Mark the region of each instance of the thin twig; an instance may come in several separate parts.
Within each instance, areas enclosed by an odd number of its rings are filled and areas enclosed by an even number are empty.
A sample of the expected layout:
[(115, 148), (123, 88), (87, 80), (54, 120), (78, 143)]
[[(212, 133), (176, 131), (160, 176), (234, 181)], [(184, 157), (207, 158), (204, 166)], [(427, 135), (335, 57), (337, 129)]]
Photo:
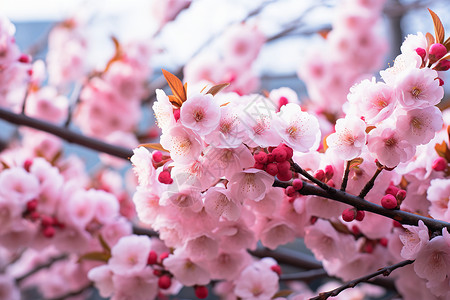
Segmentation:
[(370, 180), (369, 180), (361, 191), (358, 197), (360, 198), (364, 198), (373, 187), (376, 179), (383, 169), (381, 168), (377, 168), (376, 172), (374, 174)]
[(350, 169), (351, 161), (347, 161), (346, 167), (343, 178), (340, 190), (345, 192), (347, 186), (349, 174), (350, 173)]
[(25, 279), (34, 274), (38, 272), (43, 269), (49, 268), (52, 264), (58, 261), (63, 260), (67, 258), (67, 255), (65, 254), (58, 256), (52, 258), (47, 262), (39, 265), (35, 267), (31, 270), (21, 276), (17, 278), (16, 279), (16, 283), (19, 284)]
[(334, 188), (333, 190), (330, 186), (323, 182), (317, 179), (302, 168), (297, 164), (297, 163), (293, 162), (291, 164), (295, 172), (296, 172), (302, 175), (329, 193), (334, 193)]
[(323, 268), (320, 269), (314, 269), (306, 271), (296, 273), (286, 274), (282, 274), (280, 277), (280, 281), (307, 281), (330, 276), (326, 272)]
[(64, 125), (65, 128), (68, 128), (72, 120), (74, 111), (81, 100), (79, 96), (81, 91), (83, 87), (83, 85), (81, 82), (77, 82), (75, 85), (71, 94), (69, 102), (68, 115)]
[(47, 299), (50, 300), (65, 300), (71, 297), (77, 296), (81, 294), (87, 290), (93, 287), (94, 286), (93, 283), (89, 283), (89, 284), (83, 287), (78, 290), (69, 292), (65, 294), (58, 297)]
[(17, 125), (22, 125), (50, 133), (63, 139), (70, 143), (77, 144), (88, 148), (124, 159), (128, 160), (133, 154), (132, 150), (118, 146), (112, 145), (93, 138), (87, 137), (83, 135), (47, 122), (32, 118), (21, 114), (17, 114), (3, 108), (0, 108), (0, 118), (10, 123)]
[(396, 269), (413, 263), (413, 260), (406, 260), (399, 263), (381, 269), (373, 273), (348, 282), (345, 284), (333, 290), (326, 292), (321, 293), (317, 296), (309, 299), (312, 300), (325, 300), (333, 296), (337, 296), (338, 294), (346, 289), (355, 287), (358, 283), (366, 282), (371, 279), (379, 275), (388, 276)]

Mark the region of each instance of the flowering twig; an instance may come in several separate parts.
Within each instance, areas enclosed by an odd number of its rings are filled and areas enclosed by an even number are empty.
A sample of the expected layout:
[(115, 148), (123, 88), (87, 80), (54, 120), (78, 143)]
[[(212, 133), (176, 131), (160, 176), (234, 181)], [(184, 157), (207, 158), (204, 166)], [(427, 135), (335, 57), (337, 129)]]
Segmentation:
[[(303, 195), (314, 195), (341, 202), (353, 206), (359, 210), (368, 211), (377, 214), (382, 215), (397, 221), (402, 224), (417, 226), (420, 219), (431, 231), (440, 231), (446, 226), (450, 231), (450, 223), (407, 212), (400, 210), (394, 210), (386, 209), (381, 206), (365, 200), (359, 197), (336, 189), (331, 187), (326, 191), (318, 187), (307, 182), (304, 182), (302, 188), (299, 192)], [(272, 186), (281, 187), (286, 187), (290, 184), (276, 180)]]
[(361, 191), (358, 197), (363, 198), (364, 198), (373, 187), (376, 179), (383, 169), (383, 168), (378, 167), (376, 171), (370, 180), (369, 180)]
[(50, 133), (63, 139), (70, 143), (76, 144), (104, 153), (128, 160), (134, 153), (129, 149), (105, 143), (99, 140), (82, 135), (65, 128), (60, 127), (51, 123), (32, 118), (21, 114), (17, 114), (2, 108), (0, 108), (0, 118), (10, 123), (17, 125), (22, 125)]
[(64, 255), (57, 256), (49, 260), (48, 262), (38, 265), (31, 270), (21, 276), (17, 278), (16, 279), (16, 283), (19, 284), (25, 279), (34, 274), (38, 272), (43, 269), (49, 268), (52, 264), (58, 261), (63, 260), (67, 258), (67, 255), (64, 254)]
[(333, 290), (326, 292), (321, 293), (317, 296), (310, 299), (311, 300), (325, 300), (333, 296), (337, 296), (338, 294), (346, 289), (355, 287), (358, 284), (362, 282), (366, 282), (371, 279), (379, 275), (388, 276), (396, 269), (413, 263), (413, 260), (406, 260), (401, 262), (381, 269), (373, 273), (348, 282), (345, 284)]
[(292, 162), (294, 163), (291, 164), (295, 172), (296, 172), (302, 175), (311, 181), (316, 184), (324, 190), (330, 193), (334, 193), (333, 189), (330, 186), (323, 182), (317, 179), (302, 168), (296, 163)]
[(82, 287), (78, 290), (69, 292), (65, 294), (55, 298), (51, 298), (47, 300), (64, 300), (81, 294), (87, 290), (93, 287), (94, 286), (93, 283), (91, 283), (87, 285), (83, 287)]
[(349, 174), (350, 173), (350, 169), (351, 161), (347, 161), (346, 168), (344, 172), (344, 174), (340, 190), (345, 192), (347, 186)]

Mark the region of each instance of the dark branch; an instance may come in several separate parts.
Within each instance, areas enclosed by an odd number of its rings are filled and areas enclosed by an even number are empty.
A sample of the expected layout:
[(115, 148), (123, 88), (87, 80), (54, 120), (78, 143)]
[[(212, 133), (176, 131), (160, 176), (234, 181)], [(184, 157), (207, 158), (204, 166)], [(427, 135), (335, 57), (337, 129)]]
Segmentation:
[(112, 155), (121, 158), (128, 160), (133, 154), (132, 150), (102, 142), (94, 138), (87, 137), (83, 135), (47, 122), (32, 118), (25, 115), (17, 114), (2, 108), (0, 108), (0, 118), (10, 123), (17, 125), (21, 125), (29, 127), (49, 133), (59, 137), (67, 141), (67, 142), (77, 144), (91, 149), (97, 151)]
[[(381, 206), (365, 200), (356, 196), (330, 187), (330, 193), (316, 186), (306, 182), (303, 182), (303, 188), (299, 191), (303, 195), (315, 195), (347, 204), (353, 206), (359, 210), (367, 211), (387, 217), (406, 225), (418, 226), (419, 220), (422, 220), (429, 229), (433, 231), (440, 231), (446, 226), (450, 231), (450, 223), (418, 215), (400, 210), (392, 210), (386, 209)], [(286, 188), (289, 184), (275, 179), (273, 186)]]
[(17, 278), (16, 279), (16, 283), (19, 284), (25, 279), (33, 275), (41, 270), (49, 268), (54, 263), (58, 261), (63, 260), (67, 258), (67, 255), (64, 254), (53, 258), (48, 261), (48, 262), (38, 265), (28, 272)]
[(351, 161), (347, 161), (346, 167), (343, 178), (340, 190), (345, 192), (347, 186), (349, 174), (350, 173), (350, 169)]
[(69, 292), (65, 294), (55, 298), (51, 298), (47, 300), (65, 300), (71, 297), (77, 296), (81, 294), (87, 290), (93, 287), (93, 283), (91, 283), (83, 287), (78, 290)]
[(331, 291), (321, 293), (317, 296), (310, 299), (311, 300), (325, 300), (333, 296), (337, 296), (338, 294), (346, 289), (355, 287), (358, 284), (362, 282), (366, 282), (371, 279), (379, 275), (388, 276), (396, 269), (413, 263), (413, 260), (406, 260), (391, 266), (386, 267), (379, 270), (373, 273), (348, 282), (345, 284)]
[(358, 197), (363, 198), (364, 198), (373, 187), (376, 179), (383, 169), (381, 168), (377, 168), (376, 172), (374, 174), (370, 180), (369, 180), (361, 191)]

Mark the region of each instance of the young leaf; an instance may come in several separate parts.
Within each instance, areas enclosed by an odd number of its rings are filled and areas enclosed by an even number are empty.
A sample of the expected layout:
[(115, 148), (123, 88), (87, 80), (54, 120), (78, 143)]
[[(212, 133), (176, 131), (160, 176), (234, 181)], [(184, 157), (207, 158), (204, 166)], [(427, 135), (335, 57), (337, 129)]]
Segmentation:
[(116, 61), (120, 60), (123, 55), (122, 47), (121, 46), (117, 38), (113, 36), (111, 38), (114, 44), (115, 48), (115, 53), (113, 57), (109, 60), (103, 72), (104, 73), (108, 71), (112, 64)]
[(205, 94), (210, 94), (214, 96), (221, 91), (230, 85), (230, 83), (222, 83), (224, 84), (219, 84), (215, 85), (209, 89), (207, 93)]
[(169, 95), (168, 97), (170, 102), (171, 102), (171, 104), (177, 108), (180, 108), (181, 107), (183, 102), (178, 97), (173, 95)]
[(450, 37), (448, 37), (445, 41), (443, 45), (446, 47), (447, 51), (450, 51)]
[(171, 73), (163, 69), (162, 70), (163, 74), (174, 96), (175, 96), (181, 100), (182, 102), (186, 101), (186, 95), (184, 87), (181, 81), (181, 80)]
[(99, 236), (99, 241), (102, 247), (105, 252), (110, 254), (111, 253), (111, 249), (110, 247), (104, 239), (102, 235), (100, 233)]
[(156, 150), (162, 151), (169, 152), (169, 151), (163, 148), (160, 143), (146, 143), (144, 144), (140, 144), (139, 147), (143, 147), (150, 148)]
[(435, 41), (433, 35), (431, 33), (427, 32), (426, 35), (427, 43), (427, 47), (428, 49), (431, 45), (435, 43)]
[(359, 157), (357, 158), (355, 158), (350, 161), (350, 166), (348, 167), (353, 168), (357, 167), (362, 164), (364, 160), (362, 159), (364, 158)]
[(89, 252), (79, 257), (78, 261), (87, 260), (91, 260), (105, 262), (109, 262), (107, 261), (111, 258), (111, 254), (103, 252)]
[(442, 44), (444, 42), (445, 34), (444, 28), (439, 18), (436, 13), (435, 14), (432, 10), (428, 9), (433, 21), (435, 34), (436, 40), (437, 43), (441, 43)]

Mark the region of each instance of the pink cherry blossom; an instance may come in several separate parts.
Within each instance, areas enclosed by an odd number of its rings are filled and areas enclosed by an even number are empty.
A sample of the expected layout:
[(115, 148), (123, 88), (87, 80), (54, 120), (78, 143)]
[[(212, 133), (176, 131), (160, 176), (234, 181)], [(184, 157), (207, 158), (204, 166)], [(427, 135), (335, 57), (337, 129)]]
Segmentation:
[(180, 119), (182, 124), (186, 127), (192, 130), (198, 134), (203, 136), (211, 132), (218, 126), (220, 118), (220, 107), (211, 94), (201, 95), (203, 94), (197, 94), (199, 95), (190, 96), (183, 104), (181, 108), (180, 115)]
[(400, 131), (403, 137), (412, 144), (426, 144), (434, 137), (436, 132), (440, 130), (443, 126), (442, 113), (437, 107), (432, 106), (425, 108), (408, 110), (403, 112), (397, 116), (396, 128)]
[(233, 197), (236, 197), (238, 199), (250, 199), (254, 201), (259, 201), (264, 198), (266, 193), (272, 185), (274, 181), (273, 177), (264, 171), (256, 169), (249, 169), (237, 173), (230, 179), (229, 188), (231, 190)]
[(161, 135), (160, 142), (163, 147), (169, 151), (172, 159), (176, 162), (184, 164), (195, 161), (201, 153), (203, 146), (200, 137), (196, 133), (191, 130), (180, 125), (176, 125), (166, 132)]
[(450, 188), (450, 179), (433, 179), (430, 183), (430, 185), (427, 191), (427, 199), (431, 202), (431, 206), (429, 208), (429, 214), (434, 218), (448, 221), (450, 218), (449, 204)]
[(306, 112), (302, 111), (299, 105), (293, 103), (289, 103), (281, 107), (278, 117), (274, 123), (274, 127), (285, 143), (296, 151), (307, 152), (318, 147), (320, 140), (321, 133), (319, 129), (319, 123), (316, 117)]
[(260, 233), (260, 239), (263, 245), (268, 248), (274, 250), (279, 246), (285, 244), (294, 240), (296, 236), (293, 226), (283, 220), (279, 219), (273, 219), (268, 222), (264, 222), (264, 224), (260, 225), (262, 227)]
[(369, 132), (368, 143), (368, 148), (372, 155), (377, 158), (380, 163), (388, 167), (395, 167), (401, 162), (405, 162), (412, 158), (415, 152), (415, 147), (401, 137), (401, 132), (387, 127), (378, 127)]
[(138, 181), (141, 186), (145, 186), (149, 185), (152, 181), (150, 178), (155, 174), (155, 170), (152, 164), (152, 156), (150, 152), (144, 147), (139, 147), (133, 150), (133, 156), (129, 159), (133, 165), (133, 170), (137, 177), (138, 177)]
[(114, 284), (112, 279), (113, 277), (113, 273), (108, 265), (103, 265), (92, 269), (88, 273), (88, 278), (94, 282), (95, 286), (99, 291), (100, 296), (105, 297), (111, 297), (114, 292)]
[(268, 267), (259, 268), (254, 266), (255, 265), (250, 265), (242, 272), (240, 276), (236, 281), (236, 285), (234, 291), (235, 294), (243, 299), (254, 300), (261, 300), (270, 299), (278, 290), (278, 276)]
[(240, 201), (236, 201), (234, 197), (231, 197), (230, 191), (224, 188), (220, 187), (212, 187), (206, 192), (204, 206), (205, 210), (210, 214), (218, 218), (221, 217), (231, 221), (236, 221), (239, 219), (241, 210), (242, 203)]
[(153, 273), (153, 269), (149, 267), (145, 267), (145, 268), (139, 271), (129, 275), (113, 274), (113, 284), (115, 288), (115, 293), (111, 299), (114, 300), (131, 299), (142, 300), (153, 299), (157, 296), (158, 290), (157, 281), (157, 277)]
[(141, 272), (145, 268), (151, 244), (150, 239), (146, 236), (141, 236), (131, 235), (121, 238), (119, 241), (111, 250), (111, 257), (108, 262), (108, 265), (113, 273), (126, 276)]
[(209, 269), (211, 273), (211, 279), (222, 279), (231, 280), (235, 278), (239, 275), (240, 271), (250, 264), (251, 260), (251, 256), (245, 251), (242, 250), (238, 252), (220, 252), (216, 257), (209, 261)]
[(209, 260), (214, 258), (218, 255), (219, 247), (218, 242), (214, 236), (208, 234), (204, 234), (199, 236), (191, 238), (186, 240), (183, 249), (186, 255), (191, 259), (195, 261)]
[(396, 94), (400, 105), (406, 109), (421, 108), (425, 108), (439, 103), (443, 97), (444, 92), (443, 87), (439, 85), (439, 81), (437, 79), (438, 75), (436, 71), (426, 68), (421, 69), (413, 68), (401, 74), (397, 80), (396, 89)]
[(0, 194), (11, 201), (15, 201), (17, 203), (24, 204), (28, 201), (38, 196), (39, 192), (39, 182), (37, 178), (33, 175), (27, 172), (23, 168), (15, 167), (9, 169), (3, 170), (0, 174), (0, 185), (4, 188), (0, 189)]
[(366, 124), (360, 119), (356, 117), (346, 117), (346, 118), (337, 120), (335, 127), (336, 132), (327, 137), (326, 141), (328, 146), (335, 151), (338, 157), (344, 160), (349, 160), (354, 158), (360, 155), (362, 147), (366, 144)]
[(374, 78), (370, 81), (366, 79), (350, 88), (350, 92), (347, 97), (349, 102), (350, 107), (348, 113), (358, 117), (364, 117), (364, 119), (368, 124), (372, 125), (382, 121), (389, 117), (393, 112), (397, 102), (395, 97), (393, 88), (382, 82), (376, 82)]
[(414, 226), (405, 226), (407, 231), (403, 234), (400, 234), (399, 237), (404, 246), (401, 251), (401, 256), (405, 259), (415, 259), (422, 248), (428, 243), (429, 239), (428, 229), (423, 222), (424, 221), (419, 220), (418, 227)]
[(176, 251), (163, 261), (164, 266), (185, 286), (202, 285), (207, 284), (210, 280), (210, 275), (208, 271), (202, 266), (204, 265), (199, 263), (195, 263), (182, 251)]
[(153, 111), (155, 115), (157, 125), (163, 130), (163, 132), (168, 130), (175, 125), (176, 122), (173, 113), (173, 107), (169, 100), (168, 96), (164, 92), (163, 90), (157, 89), (156, 92), (156, 97), (157, 101), (155, 101), (152, 107)]
[(414, 270), (418, 276), (427, 280), (435, 282), (440, 282), (446, 279), (449, 274), (450, 264), (450, 250), (442, 236), (439, 236), (432, 239), (429, 243), (425, 244), (422, 248), (417, 254), (416, 259), (414, 263)]

